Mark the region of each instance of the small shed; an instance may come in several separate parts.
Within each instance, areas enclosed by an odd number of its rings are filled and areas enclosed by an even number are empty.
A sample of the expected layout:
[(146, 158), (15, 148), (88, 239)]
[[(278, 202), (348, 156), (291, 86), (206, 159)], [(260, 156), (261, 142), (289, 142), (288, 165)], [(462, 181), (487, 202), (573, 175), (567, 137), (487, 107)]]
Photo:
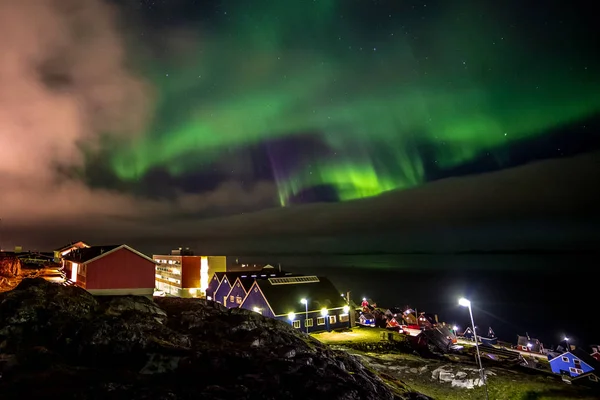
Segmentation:
[(364, 313), (364, 312), (360, 314), (359, 319), (359, 325), (373, 327), (377, 326), (376, 325), (376, 320), (374, 315), (370, 313)]

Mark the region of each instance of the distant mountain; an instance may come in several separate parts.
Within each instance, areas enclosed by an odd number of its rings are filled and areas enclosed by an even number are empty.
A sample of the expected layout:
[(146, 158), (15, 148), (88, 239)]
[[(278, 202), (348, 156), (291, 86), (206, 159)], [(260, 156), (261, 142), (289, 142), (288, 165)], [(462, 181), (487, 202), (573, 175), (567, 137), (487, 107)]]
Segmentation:
[[(330, 253), (475, 252), (520, 252), (578, 251), (599, 248), (597, 225), (600, 220), (599, 195), (596, 186), (600, 179), (600, 153), (591, 153), (570, 158), (546, 160), (497, 172), (441, 180), (412, 189), (388, 192), (376, 197), (339, 203), (316, 203), (268, 210), (237, 216), (177, 224), (161, 236), (160, 242), (164, 247), (166, 242), (195, 244), (202, 249), (220, 251), (270, 253)], [(150, 247), (158, 243), (157, 238), (145, 238), (139, 242)]]

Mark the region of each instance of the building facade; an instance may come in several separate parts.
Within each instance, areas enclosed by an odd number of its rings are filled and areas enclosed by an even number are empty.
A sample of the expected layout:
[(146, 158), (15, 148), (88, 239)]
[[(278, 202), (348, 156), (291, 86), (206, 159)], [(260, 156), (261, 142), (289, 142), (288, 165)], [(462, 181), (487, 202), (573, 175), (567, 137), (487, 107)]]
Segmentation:
[(63, 267), (67, 277), (72, 283), (86, 290), (94, 295), (129, 295), (152, 296), (154, 291), (154, 278), (155, 264), (152, 259), (126, 245), (112, 245), (110, 246), (93, 246), (76, 249), (63, 256), (62, 261)]
[(256, 279), (249, 289), (240, 307), (257, 312), (265, 316), (281, 320), (304, 332), (310, 333), (350, 327), (349, 308), (342, 296), (328, 279), (315, 276), (284, 276), (282, 277), (270, 277), (266, 279)]
[(167, 295), (179, 297), (205, 297), (209, 286), (209, 276), (219, 271), (225, 272), (226, 268), (226, 256), (195, 256), (191, 251), (173, 250), (171, 255), (153, 255), (153, 259), (156, 263), (155, 280), (155, 286), (157, 290), (162, 291)]
[(238, 277), (233, 284), (227, 296), (226, 303), (225, 301), (224, 305), (229, 308), (235, 308), (240, 307), (250, 288), (255, 280), (255, 278), (250, 278), (248, 277), (244, 278)]
[(593, 366), (589, 364), (576, 355), (571, 352), (566, 352), (550, 360), (549, 361), (552, 371), (557, 374), (568, 373), (571, 377), (575, 377), (594, 370)]

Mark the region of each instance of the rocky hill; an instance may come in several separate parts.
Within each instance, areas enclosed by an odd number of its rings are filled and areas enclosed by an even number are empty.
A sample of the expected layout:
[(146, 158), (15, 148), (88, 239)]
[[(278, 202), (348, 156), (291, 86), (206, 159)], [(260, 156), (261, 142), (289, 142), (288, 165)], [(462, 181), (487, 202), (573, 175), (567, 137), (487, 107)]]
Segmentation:
[(23, 280), (14, 290), (0, 294), (0, 394), (2, 399), (62, 398), (67, 399), (356, 399), (417, 399), (426, 397), (406, 390), (399, 381), (383, 378), (362, 364), (357, 358), (342, 351), (335, 351), (284, 323), (245, 310), (227, 309), (216, 303), (193, 299), (160, 298), (156, 302), (140, 297), (112, 297), (96, 298), (80, 288), (60, 286), (37, 278)]

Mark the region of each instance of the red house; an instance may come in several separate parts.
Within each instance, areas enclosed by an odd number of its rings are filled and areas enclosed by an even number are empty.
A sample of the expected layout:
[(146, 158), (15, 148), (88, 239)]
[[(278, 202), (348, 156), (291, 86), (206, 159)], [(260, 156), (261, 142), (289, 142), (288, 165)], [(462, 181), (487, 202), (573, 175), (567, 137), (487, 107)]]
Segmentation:
[(63, 264), (67, 277), (70, 281), (94, 295), (131, 295), (152, 296), (155, 288), (155, 263), (152, 259), (128, 246), (124, 245), (97, 246), (75, 249), (63, 257)]

